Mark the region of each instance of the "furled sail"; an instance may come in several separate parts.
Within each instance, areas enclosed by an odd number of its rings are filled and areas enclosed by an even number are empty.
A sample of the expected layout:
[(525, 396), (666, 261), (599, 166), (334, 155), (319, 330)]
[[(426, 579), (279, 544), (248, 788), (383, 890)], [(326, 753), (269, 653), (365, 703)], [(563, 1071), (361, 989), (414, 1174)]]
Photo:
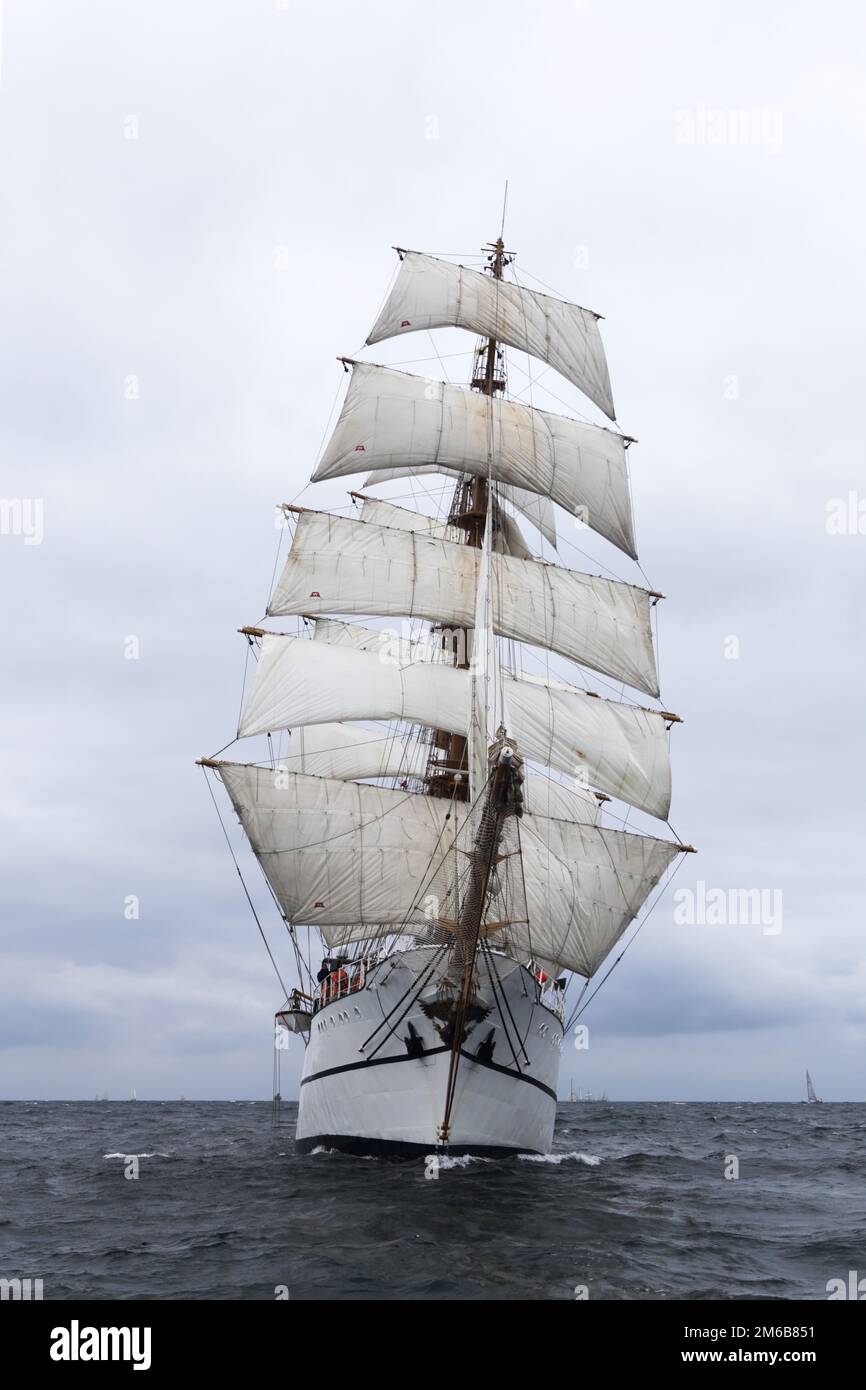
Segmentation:
[[(311, 480), (315, 482), (355, 473), (362, 469), (391, 470), (424, 466), (487, 477), (489, 465), (495, 481), (523, 488), (553, 500), (635, 559), (636, 555), (626, 460), (627, 439), (616, 432), (453, 385), (370, 364), (355, 362), (347, 394), (333, 433)], [(492, 411), (493, 455), (488, 463), (489, 425)]]
[[(424, 661), (400, 666), (399, 660), (334, 644), (269, 633), (263, 637), (261, 653), (237, 733), (240, 737), (320, 722), (391, 719), (422, 724), (466, 735), (470, 694), (470, 672)], [(509, 730), (526, 758), (578, 778), (659, 818), (666, 819), (670, 801), (670, 770), (666, 724), (660, 713), (602, 699), (565, 685), (503, 678)]]
[(523, 351), (547, 363), (586, 394), (612, 420), (615, 416), (608, 370), (596, 313), (575, 305), (418, 252), (408, 251), (404, 255), (394, 286), (366, 341), (368, 345), (409, 332), (448, 326), (460, 327)]
[[(308, 511), (300, 514), (291, 550), (267, 612), (273, 615), (349, 614), (412, 617), (473, 628), (480, 561), (478, 550), (427, 534)], [(498, 635), (549, 649), (655, 697), (659, 692), (651, 629), (651, 597), (645, 589), (532, 560), (493, 554), (491, 558), (493, 629)]]
[[(317, 925), (330, 946), (401, 931), (422, 936), (430, 929), (438, 879), (451, 871), (444, 864), (466, 810), (441, 800), (390, 789), (286, 773), (282, 771), (221, 762), (217, 768), (251, 844), (290, 923)], [(596, 970), (680, 848), (673, 842), (526, 814), (520, 824), (531, 925), (508, 928), (513, 949), (544, 958), (588, 976)]]

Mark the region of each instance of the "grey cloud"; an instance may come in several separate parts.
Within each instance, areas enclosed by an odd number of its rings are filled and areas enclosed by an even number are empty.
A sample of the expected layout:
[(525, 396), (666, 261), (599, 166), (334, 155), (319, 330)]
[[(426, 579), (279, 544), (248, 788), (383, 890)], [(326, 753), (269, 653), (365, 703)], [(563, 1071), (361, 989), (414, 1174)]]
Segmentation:
[[(5, 209), (0, 283), (5, 309), (0, 355), (3, 495), (44, 499), (44, 544), (2, 535), (4, 690), (0, 818), (7, 990), (1, 1088), (6, 1095), (89, 1095), (98, 1091), (264, 1096), (269, 1085), (271, 1012), (281, 1001), (193, 759), (228, 742), (234, 731), (245, 654), (233, 629), (262, 615), (277, 545), (272, 506), (304, 488), (343, 377), (334, 356), (359, 349), (394, 267), (393, 243), (468, 254), (497, 232), (505, 177), (510, 180), (507, 237), (526, 269), (566, 296), (600, 310), (622, 424), (640, 439), (631, 461), (641, 563), (668, 598), (659, 608), (664, 697), (687, 721), (674, 731), (674, 826), (701, 848), (676, 883), (783, 888), (786, 930), (777, 938), (676, 928), (669, 894), (588, 1015), (599, 1035), (592, 1063), (613, 1095), (786, 1095), (812, 1057), (839, 1095), (866, 1095), (862, 1046), (862, 578), (866, 537), (827, 535), (826, 502), (866, 486), (856, 406), (862, 392), (861, 204), (863, 15), (851, 3), (833, 3), (821, 25), (786, 5), (660, 6), (500, 5), (499, 22), (447, 0), (433, 12), (379, 0), (363, 6), (125, 5), (93, 0), (70, 11), (38, 2), (5, 6), (0, 154)], [(699, 105), (782, 112), (782, 146), (677, 144), (674, 113)], [(568, 532), (561, 562), (641, 577), (598, 539)], [(549, 374), (532, 387), (535, 405), (585, 411), (579, 394)], [(223, 811), (264, 915), (269, 901), (227, 809)], [(32, 1021), (55, 1010), (61, 1044), (46, 1050)], [(377, 347), (375, 360), (428, 357), (432, 347)], [(317, 505), (343, 504), (349, 479), (322, 488)], [(271, 913), (267, 931), (288, 971), (289, 953)], [(141, 898), (139, 922), (122, 918), (128, 893)], [(141, 660), (123, 660), (127, 635), (141, 639)], [(466, 349), (459, 335), (440, 335), (442, 353)], [(486, 107), (496, 111), (496, 138), (484, 144)], [(723, 641), (739, 636), (739, 660), (724, 659)], [(464, 379), (464, 359), (444, 359), (453, 380)], [(128, 115), (139, 118), (138, 140), (123, 138)], [(139, 377), (140, 398), (124, 398), (128, 375)]]

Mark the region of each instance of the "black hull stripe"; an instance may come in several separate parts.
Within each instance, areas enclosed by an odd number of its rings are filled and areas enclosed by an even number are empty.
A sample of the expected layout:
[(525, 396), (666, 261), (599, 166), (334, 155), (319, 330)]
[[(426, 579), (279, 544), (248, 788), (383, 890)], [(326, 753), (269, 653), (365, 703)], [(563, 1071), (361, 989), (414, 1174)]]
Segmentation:
[[(377, 1057), (322, 1070), (301, 1079), (301, 1086), (332, 1076), (347, 1072), (384, 1065), (405, 1063), (448, 1052), (450, 1048), (445, 1045), (427, 1049), (416, 1058), (404, 1055)], [(484, 1061), (461, 1049), (460, 1054), (466, 1061), (531, 1085), (542, 1091), (556, 1102), (557, 1096), (554, 1090), (536, 1078), (491, 1061)]]
[(541, 1154), (539, 1149), (486, 1145), (457, 1145), (439, 1149), (434, 1143), (420, 1144), (403, 1141), (383, 1140), (359, 1136), (319, 1135), (294, 1140), (297, 1152), (307, 1154), (317, 1148), (326, 1148), (349, 1154), (410, 1159), (436, 1154), (449, 1157), (468, 1154), (494, 1158), (505, 1158), (523, 1154)]

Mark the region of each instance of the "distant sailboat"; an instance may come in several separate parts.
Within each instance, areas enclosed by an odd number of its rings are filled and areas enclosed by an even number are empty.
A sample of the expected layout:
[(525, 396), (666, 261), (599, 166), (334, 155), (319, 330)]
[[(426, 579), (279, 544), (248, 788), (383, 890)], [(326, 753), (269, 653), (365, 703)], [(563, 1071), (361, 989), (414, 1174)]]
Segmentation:
[(569, 1103), (586, 1102), (606, 1102), (608, 1099), (607, 1093), (603, 1091), (600, 1095), (595, 1095), (590, 1091), (584, 1092), (580, 1090), (574, 1092), (573, 1077), (570, 1080), (570, 1088), (568, 1098)]
[(807, 1103), (822, 1103), (821, 1098), (816, 1094), (808, 1068), (805, 1073), (806, 1077)]
[(136, 1101), (137, 1097), (135, 1088), (131, 1088), (130, 1101)]

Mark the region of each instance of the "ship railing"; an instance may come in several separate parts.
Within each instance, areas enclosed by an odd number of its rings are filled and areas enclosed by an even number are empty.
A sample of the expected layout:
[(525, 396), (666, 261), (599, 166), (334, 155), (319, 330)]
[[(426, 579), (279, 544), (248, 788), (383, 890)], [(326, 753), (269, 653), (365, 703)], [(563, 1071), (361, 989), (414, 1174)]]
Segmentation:
[(560, 1023), (564, 1023), (565, 1013), (565, 998), (564, 977), (552, 978), (545, 967), (532, 960), (527, 963), (527, 968), (535, 979), (538, 992), (537, 997), (539, 1002), (556, 1015)]
[(564, 1024), (565, 1014), (564, 990), (553, 988), (546, 991), (542, 996), (542, 1003), (552, 1012), (553, 1012), (561, 1024)]
[(315, 996), (306, 993), (295, 986), (291, 991), (283, 1006), (281, 1012), (302, 1011), (310, 1012), (310, 1008)]
[(370, 962), (363, 960), (347, 965), (340, 965), (330, 971), (320, 983), (318, 993), (314, 1001), (314, 1012), (326, 1005), (356, 993), (364, 987)]

